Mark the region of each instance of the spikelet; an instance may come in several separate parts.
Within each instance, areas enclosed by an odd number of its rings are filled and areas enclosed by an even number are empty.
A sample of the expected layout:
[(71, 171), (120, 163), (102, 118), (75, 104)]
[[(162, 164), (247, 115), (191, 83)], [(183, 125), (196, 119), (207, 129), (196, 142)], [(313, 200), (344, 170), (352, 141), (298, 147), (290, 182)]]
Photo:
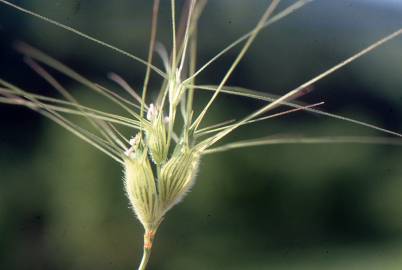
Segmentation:
[(160, 207), (155, 180), (150, 163), (148, 158), (147, 149), (139, 149), (139, 148), (124, 159), (125, 176), (124, 183), (126, 192), (132, 207), (137, 217), (143, 225), (146, 230), (151, 230), (159, 225), (162, 217)]
[(162, 168), (158, 184), (161, 201), (164, 211), (166, 212), (183, 198), (193, 185), (198, 168), (200, 159), (200, 153), (194, 149), (191, 149), (187, 146), (178, 145), (177, 148), (169, 160)]
[(166, 161), (168, 153), (168, 147), (166, 129), (165, 120), (162, 112), (157, 109), (158, 108), (151, 103), (147, 115), (147, 119), (151, 122), (145, 127), (146, 142), (150, 152), (151, 157), (153, 161), (156, 165), (160, 165)]

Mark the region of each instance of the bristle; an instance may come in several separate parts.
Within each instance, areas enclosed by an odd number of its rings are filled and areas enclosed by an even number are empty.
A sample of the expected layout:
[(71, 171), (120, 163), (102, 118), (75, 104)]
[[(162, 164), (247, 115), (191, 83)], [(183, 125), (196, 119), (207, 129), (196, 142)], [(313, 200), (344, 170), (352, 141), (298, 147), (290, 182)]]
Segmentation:
[(284, 144), (376, 144), (394, 146), (402, 146), (402, 139), (386, 137), (374, 137), (360, 136), (338, 137), (305, 137), (275, 136), (271, 136), (271, 137), (255, 139), (241, 141), (230, 143), (224, 145), (209, 149), (204, 151), (204, 155), (218, 153), (242, 148), (246, 148), (260, 146)]
[(158, 0), (154, 0), (152, 12), (152, 16), (151, 35), (149, 45), (148, 55), (147, 62), (148, 64), (146, 70), (143, 87), (142, 92), (141, 102), (140, 115), (141, 119), (143, 117), (145, 105), (146, 103), (146, 96), (148, 88), (148, 84), (150, 79), (151, 73), (151, 68), (153, 57), (155, 45), (157, 29), (158, 18), (160, 1)]
[[(217, 54), (208, 61), (201, 67), (191, 76), (186, 79), (183, 83), (185, 84), (189, 83), (210, 65), (220, 58), (229, 51), (249, 38), (253, 34), (255, 29), (253, 29), (231, 43)], [(289, 6), (285, 9), (273, 16), (266, 22), (262, 26), (263, 29), (274, 23), (279, 21), (284, 18), (293, 13), (314, 0), (299, 0), (293, 4)]]
[[(324, 104), (324, 102), (321, 102), (313, 104), (302, 107), (292, 109), (283, 111), (277, 113), (262, 117), (251, 120), (243, 123), (242, 126), (270, 119), (301, 111), (313, 108)], [(225, 125), (220, 127), (214, 128), (209, 128), (201, 132), (195, 133), (199, 136), (203, 136), (207, 135), (211, 133), (215, 133), (219, 131), (227, 129), (237, 124), (233, 124), (231, 125)]]
[[(136, 92), (123, 78), (117, 74), (113, 72), (111, 72), (108, 74), (108, 78), (113, 81), (117, 84), (123, 89), (127, 92), (140, 104), (142, 103), (141, 97), (136, 93)], [(144, 103), (145, 108), (147, 108), (147, 107)]]
[[(144, 60), (132, 54), (105, 42), (95, 38), (91, 36), (73, 28), (51, 19), (34, 12), (26, 9), (20, 6), (4, 0), (0, 0), (0, 2), (15, 9), (46, 22), (75, 34), (102, 46), (103, 46), (119, 53), (140, 63), (148, 66), (148, 63)], [(162, 77), (166, 77), (166, 74), (156, 67), (152, 66), (151, 68), (158, 74), (162, 76)]]
[(240, 62), (254, 41), (261, 30), (263, 26), (268, 20), (271, 16), (279, 3), (279, 0), (273, 0), (267, 8), (254, 29), (253, 33), (249, 37), (234, 61), (226, 73), (224, 77), (216, 90), (211, 98), (205, 106), (202, 111), (192, 125), (191, 129), (197, 130), (199, 125), (203, 119), (209, 108), (217, 97), (224, 86), (233, 72)]

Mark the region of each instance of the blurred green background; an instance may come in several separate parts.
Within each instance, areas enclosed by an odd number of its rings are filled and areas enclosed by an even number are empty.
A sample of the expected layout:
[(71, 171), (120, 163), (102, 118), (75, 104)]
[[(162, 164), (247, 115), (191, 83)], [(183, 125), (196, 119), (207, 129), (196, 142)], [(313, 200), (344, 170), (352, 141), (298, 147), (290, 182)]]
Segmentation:
[[(394, 146), (350, 145), (281, 145), (243, 149), (204, 157), (196, 185), (183, 203), (169, 212), (158, 233), (149, 269), (344, 269), (402, 269), (402, 148)], [(55, 124), (26, 109), (0, 104), (0, 269), (135, 269), (140, 259), (143, 231), (130, 209), (123, 191), (122, 168), (110, 159)], [(353, 0), (323, 1), (318, 0), (263, 31), (230, 80), (230, 84), (280, 95), (304, 82), (368, 45), (402, 26), (402, 4), (398, 1)], [(32, 18), (0, 4), (0, 77), (27, 89), (46, 95), (55, 95), (54, 91), (24, 64), (21, 56), (12, 49), (13, 42), (21, 40), (37, 47), (67, 64), (91, 79), (110, 87), (120, 94), (125, 94), (107, 80), (106, 73), (113, 71), (123, 76), (136, 88), (140, 88), (145, 71), (142, 65), (58, 28)], [(402, 39), (398, 38), (316, 84), (312, 93), (301, 99), (309, 103), (326, 101), (322, 109), (372, 123), (391, 130), (402, 132)], [(121, 0), (117, 1), (73, 0), (22, 0), (14, 2), (146, 58), (152, 1)], [(199, 63), (204, 63), (226, 45), (250, 29), (257, 21), (268, 1), (211, 0), (201, 18), (200, 27)], [(241, 129), (226, 140), (276, 135), (340, 136), (353, 135), (383, 135), (368, 129), (308, 113), (301, 112)], [(240, 117), (264, 104), (243, 98), (222, 95), (209, 115), (209, 123)], [(54, 73), (72, 93), (86, 104), (114, 112), (113, 106), (95, 94), (72, 81)], [(199, 83), (217, 84), (237, 54), (234, 49), (199, 76)], [(162, 1), (158, 40), (170, 48), (169, 1)], [(207, 101), (208, 94), (201, 93), (196, 96), (199, 107)], [(154, 75), (151, 87), (157, 88), (160, 82)], [(284, 8), (293, 1), (283, 1), (279, 9)]]

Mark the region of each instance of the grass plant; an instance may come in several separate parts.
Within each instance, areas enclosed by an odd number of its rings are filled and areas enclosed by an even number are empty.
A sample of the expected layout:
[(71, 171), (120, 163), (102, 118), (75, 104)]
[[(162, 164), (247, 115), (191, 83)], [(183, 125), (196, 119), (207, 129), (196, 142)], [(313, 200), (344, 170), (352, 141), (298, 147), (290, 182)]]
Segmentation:
[[(251, 30), (230, 44), (200, 67), (197, 62), (197, 26), (207, 0), (188, 0), (182, 16), (181, 23), (177, 24), (176, 4), (175, 0), (170, 1), (171, 25), (171, 47), (169, 55), (157, 41), (157, 27), (160, 4), (158, 0), (154, 0), (148, 55), (146, 60), (93, 37), (87, 34), (5, 0), (0, 0), (3, 8), (11, 8), (39, 19), (119, 53), (143, 65), (146, 71), (140, 94), (121, 77), (113, 72), (108, 77), (130, 95), (130, 99), (125, 98), (105, 87), (84, 77), (62, 63), (35, 48), (23, 43), (16, 44), (16, 49), (24, 55), (25, 61), (35, 72), (49, 83), (61, 95), (60, 99), (37, 94), (19, 87), (4, 79), (0, 79), (0, 103), (26, 107), (48, 118), (98, 149), (124, 168), (124, 186), (130, 204), (138, 219), (144, 227), (144, 251), (142, 260), (138, 269), (146, 269), (155, 235), (167, 212), (184, 198), (194, 184), (201, 159), (207, 155), (238, 148), (275, 144), (358, 143), (402, 145), (402, 134), (368, 123), (323, 111), (318, 108), (323, 102), (312, 104), (302, 104), (296, 101), (299, 97), (308, 94), (312, 85), (402, 34), (402, 28), (371, 44), (295, 88), (286, 92), (281, 96), (275, 97), (262, 92), (227, 85), (229, 79), (263, 29), (301, 9), (313, 0), (299, 0), (284, 8), (279, 8), (280, 0), (269, 1), (265, 10)], [(373, 129), (385, 136), (369, 137), (280, 137), (274, 136), (258, 138), (224, 144), (223, 140), (240, 127), (298, 111), (306, 111)], [(264, 101), (266, 103), (261, 108), (241, 119), (226, 121), (208, 126), (201, 126), (219, 95), (231, 95)], [(78, 82), (97, 94), (109, 100), (126, 113), (123, 115), (110, 113), (101, 109), (83, 106), (46, 68), (53, 69)], [(201, 85), (196, 82), (198, 76), (207, 68), (235, 47), (241, 48), (218, 85)], [(156, 100), (149, 100), (147, 92), (152, 75), (161, 77), (163, 81)], [(198, 91), (209, 91), (211, 96), (207, 103), (203, 105), (201, 111), (195, 111), (193, 104), (199, 102), (196, 95)], [(70, 115), (83, 117), (91, 125), (91, 129), (80, 126), (69, 118)], [(163, 68), (155, 66), (152, 62), (156, 51), (163, 60)], [(123, 135), (122, 128), (129, 128), (133, 136), (127, 137)], [(273, 114), (272, 110), (281, 107), (286, 108)]]

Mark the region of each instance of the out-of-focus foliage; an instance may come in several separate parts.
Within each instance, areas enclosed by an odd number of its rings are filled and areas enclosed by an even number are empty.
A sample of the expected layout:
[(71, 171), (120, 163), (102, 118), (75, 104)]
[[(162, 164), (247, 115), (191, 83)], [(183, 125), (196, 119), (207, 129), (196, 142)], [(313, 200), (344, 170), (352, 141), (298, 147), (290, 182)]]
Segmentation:
[[(165, 220), (158, 234), (150, 269), (402, 269), (402, 148), (393, 146), (358, 145), (279, 145), (240, 150), (208, 156), (202, 160), (198, 181), (190, 195)], [(25, 109), (0, 105), (0, 269), (129, 269), (135, 266), (141, 254), (142, 229), (133, 215), (123, 192), (122, 169), (110, 159), (54, 124)], [(231, 84), (277, 94), (284, 93), (367, 45), (401, 26), (402, 6), (351, 0), (337, 1), (317, 1), (264, 31), (230, 80)], [(141, 65), (71, 34), (0, 5), (0, 76), (21, 86), (45, 94), (54, 95), (54, 91), (23, 64), (21, 57), (11, 49), (14, 40), (23, 40), (56, 57), (90, 78), (113, 87), (106, 79), (106, 72), (114, 71), (122, 75), (136, 88), (140, 88), (145, 69)], [(325, 110), (363, 120), (393, 130), (402, 132), (402, 39), (397, 39), (315, 85), (313, 92), (302, 100), (306, 102), (326, 101)], [(18, 1), (25, 6), (146, 58), (152, 1), (42, 0), (38, 1)], [(199, 62), (203, 63), (236, 38), (253, 26), (266, 1), (223, 1), (210, 1), (201, 20)], [(313, 136), (380, 135), (367, 129), (306, 113), (298, 113), (242, 129), (228, 139), (259, 137), (275, 134), (304, 134)], [(228, 118), (237, 118), (257, 108), (263, 103), (222, 95), (209, 116), (209, 124)], [(58, 76), (73, 94), (88, 104), (113, 111), (113, 107), (98, 96), (63, 77)], [(232, 51), (203, 73), (199, 82), (213, 84), (219, 82), (236, 53)], [(169, 2), (162, 1), (159, 40), (169, 48)], [(207, 94), (196, 96), (199, 107), (205, 103)], [(157, 87), (159, 82), (154, 75), (153, 87)]]

